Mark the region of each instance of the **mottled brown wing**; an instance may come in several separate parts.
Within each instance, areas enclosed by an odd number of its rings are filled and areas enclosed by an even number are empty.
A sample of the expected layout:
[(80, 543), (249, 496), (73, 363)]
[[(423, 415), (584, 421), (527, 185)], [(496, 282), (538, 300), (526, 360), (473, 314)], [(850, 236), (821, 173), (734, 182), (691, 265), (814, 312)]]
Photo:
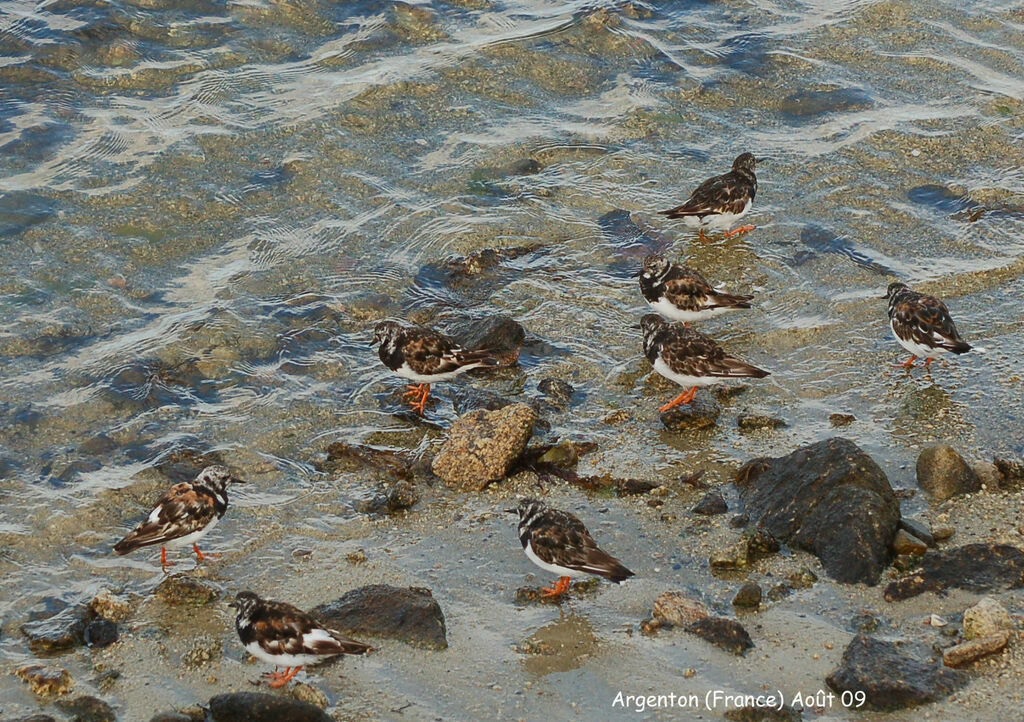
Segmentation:
[(709, 296), (714, 293), (713, 287), (698, 273), (694, 271), (689, 271), (685, 273), (674, 273), (664, 284), (664, 295), (667, 300), (679, 309), (686, 311), (698, 311), (704, 309)]
[(705, 377), (739, 378), (746, 377), (762, 378), (769, 373), (727, 354), (711, 339), (695, 331), (673, 326), (670, 340), (662, 345), (661, 356), (667, 366), (677, 373), (690, 376)]
[(465, 351), (443, 335), (428, 329), (416, 329), (416, 333), (410, 335), (403, 348), (406, 360), (412, 369), (423, 375), (434, 375), (447, 373), (467, 365), (480, 362), (487, 363), (491, 361), (496, 365), (488, 351)]
[(617, 582), (633, 575), (619, 561), (599, 548), (582, 522), (572, 514), (556, 510), (548, 509), (544, 518), (538, 519), (531, 531), (531, 548), (540, 559), (548, 563), (605, 577)]
[[(370, 651), (371, 647), (362, 643), (344, 637), (334, 630), (326, 629), (311, 616), (294, 606), (283, 602), (265, 602), (262, 608), (253, 620), (253, 626), (262, 647), (270, 653), (335, 655), (343, 653), (360, 654)], [(322, 634), (316, 635), (318, 629), (331, 637)]]
[(750, 197), (748, 184), (741, 178), (730, 172), (707, 180), (696, 189), (687, 201), (676, 207), (660, 213), (671, 218), (694, 216), (702, 217), (707, 215), (726, 212), (738, 214), (743, 210)]
[(205, 527), (216, 514), (215, 500), (209, 494), (198, 491), (188, 482), (182, 482), (173, 486), (161, 496), (148, 518), (140, 524), (114, 547), (115, 552), (123, 554), (140, 547), (162, 544), (172, 539), (183, 537)]
[(894, 331), (901, 339), (929, 347), (941, 346), (952, 348), (963, 344), (946, 306), (941, 300), (930, 296), (920, 295), (894, 305), (893, 322)]

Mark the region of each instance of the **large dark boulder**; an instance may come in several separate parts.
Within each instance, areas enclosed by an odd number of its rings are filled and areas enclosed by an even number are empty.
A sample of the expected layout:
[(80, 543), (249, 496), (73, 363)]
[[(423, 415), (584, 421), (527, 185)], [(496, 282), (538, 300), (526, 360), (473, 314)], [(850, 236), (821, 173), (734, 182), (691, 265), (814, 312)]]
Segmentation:
[(242, 692), (217, 695), (209, 700), (210, 716), (213, 722), (331, 722), (331, 718), (322, 710), (314, 705), (288, 696), (254, 692)]
[(939, 664), (923, 662), (901, 651), (896, 643), (881, 640), (864, 635), (857, 635), (844, 652), (840, 666), (826, 678), (827, 684), (837, 692), (865, 693), (867, 706), (881, 710), (893, 710), (931, 702), (947, 696), (965, 683), (966, 677)]
[(923, 557), (920, 567), (911, 574), (891, 583), (885, 588), (886, 601), (899, 601), (913, 597), (927, 591), (940, 593), (949, 588), (957, 588), (979, 593), (1015, 589), (1024, 586), (1024, 551), (1008, 545), (984, 544), (978, 543), (941, 551), (930, 551)]
[(736, 485), (748, 514), (769, 530), (776, 539), (816, 554), (830, 577), (839, 582), (877, 584), (890, 559), (890, 547), (900, 521), (899, 503), (883, 470), (852, 441), (837, 437), (803, 447), (785, 457), (755, 459), (743, 466), (737, 474)]
[(427, 588), (403, 588), (380, 584), (375, 584), (352, 590), (335, 601), (317, 606), (309, 612), (328, 626), (357, 638), (365, 636), (391, 638), (416, 646), (432, 649), (447, 649), (445, 618), (439, 605)]

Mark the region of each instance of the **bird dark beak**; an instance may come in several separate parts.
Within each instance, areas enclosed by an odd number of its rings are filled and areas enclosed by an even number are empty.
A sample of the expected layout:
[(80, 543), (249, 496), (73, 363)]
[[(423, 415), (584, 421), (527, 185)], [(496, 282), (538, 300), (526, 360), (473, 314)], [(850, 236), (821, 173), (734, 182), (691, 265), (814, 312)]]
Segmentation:
[(518, 514), (518, 509), (514, 508), (509, 508), (502, 510), (506, 513), (514, 514)]
[(228, 607), (237, 609), (240, 605), (235, 601), (233, 601), (228, 603)]
[(639, 270), (635, 273), (630, 276), (632, 278), (637, 278), (642, 275), (643, 269)]
[(634, 324), (630, 326), (630, 328), (640, 330), (642, 329), (642, 324)]

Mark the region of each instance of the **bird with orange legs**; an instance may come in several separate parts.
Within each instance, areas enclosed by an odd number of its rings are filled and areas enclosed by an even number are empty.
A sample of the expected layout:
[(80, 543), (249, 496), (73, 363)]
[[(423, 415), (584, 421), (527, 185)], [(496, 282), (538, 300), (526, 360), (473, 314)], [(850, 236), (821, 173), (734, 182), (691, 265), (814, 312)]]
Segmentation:
[(736, 157), (729, 172), (708, 179), (699, 185), (685, 202), (671, 209), (658, 212), (672, 219), (682, 219), (687, 226), (698, 228), (699, 239), (706, 242), (705, 228), (712, 230), (724, 230), (726, 238), (756, 229), (754, 225), (745, 225), (732, 230), (733, 225), (750, 211), (757, 189), (757, 181), (754, 171), (757, 162), (753, 154), (746, 152)]
[(885, 297), (888, 301), (888, 316), (892, 332), (899, 344), (912, 354), (907, 361), (896, 365), (909, 371), (918, 358), (925, 358), (925, 367), (930, 368), (931, 361), (942, 355), (959, 355), (971, 350), (972, 346), (961, 338), (945, 304), (935, 297), (913, 291), (901, 282), (894, 282), (888, 286)]

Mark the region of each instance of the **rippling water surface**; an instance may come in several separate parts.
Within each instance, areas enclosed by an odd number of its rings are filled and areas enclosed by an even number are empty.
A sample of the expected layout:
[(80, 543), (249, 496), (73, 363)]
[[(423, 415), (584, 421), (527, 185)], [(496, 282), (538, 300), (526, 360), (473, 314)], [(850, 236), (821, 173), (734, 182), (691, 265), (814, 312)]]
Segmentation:
[[(467, 498), (434, 486), (406, 517), (375, 520), (354, 509), (378, 480), (364, 473), (320, 474), (316, 464), (336, 438), (411, 449), (439, 441), (437, 430), (394, 415), (396, 385), (368, 346), (373, 321), (389, 316), (442, 326), (463, 318), (503, 312), (520, 320), (530, 335), (519, 368), (460, 382), (524, 400), (538, 397), (537, 380), (560, 376), (578, 389), (569, 412), (553, 415), (547, 437), (596, 440), (600, 450), (581, 465), (593, 472), (668, 480), (703, 466), (720, 482), (741, 462), (831, 435), (829, 413), (854, 413), (848, 434), (878, 459), (896, 487), (914, 487), (913, 461), (922, 442), (946, 439), (978, 458), (1024, 453), (1020, 351), (1024, 344), (1024, 5), (1019, 2), (583, 2), (472, 0), (420, 2), (9, 1), (0, 6), (0, 463), (3, 656), (11, 670), (34, 657), (16, 629), (42, 596), (80, 597), (107, 585), (145, 596), (160, 579), (150, 556), (112, 557), (110, 549), (189, 454), (217, 454), (250, 478), (210, 542), (226, 556), (207, 573), (229, 593), (246, 586), (309, 606), (369, 580), (432, 588), (448, 614), (452, 649), (432, 656), (393, 644), (322, 679), (336, 714), (354, 716), (419, 718), (605, 714), (616, 689), (679, 684), (679, 669), (698, 667), (698, 682), (749, 691), (771, 680), (789, 653), (766, 643), (753, 661), (736, 663), (693, 642), (663, 643), (632, 636), (659, 590), (690, 587), (727, 601), (731, 585), (711, 577), (689, 514), (696, 493), (676, 487), (660, 511), (639, 500), (604, 499), (556, 486), (551, 499), (579, 511), (639, 574), (635, 582), (558, 610), (514, 607), (512, 593), (529, 570), (507, 519), (490, 515), (515, 488)], [(687, 259), (728, 289), (758, 294), (756, 310), (712, 322), (702, 329), (773, 375), (728, 403), (716, 429), (687, 435), (663, 431), (654, 408), (673, 392), (648, 378), (635, 325), (645, 306), (630, 276), (646, 246)], [(128, 719), (197, 702), (255, 675), (235, 641), (227, 608), (204, 612), (200, 631), (225, 640), (225, 658), (206, 670), (181, 672), (180, 655), (197, 632), (169, 610), (143, 597), (115, 648), (60, 657), (85, 692), (103, 664), (122, 673), (103, 693)], [(884, 288), (896, 277), (943, 297), (977, 352), (910, 377), (889, 368), (900, 356), (885, 323)], [(702, 244), (684, 228), (656, 215), (746, 149), (762, 158), (751, 234)], [(822, 591), (764, 618), (778, 640), (835, 629), (857, 594)], [(513, 647), (550, 626), (585, 651), (538, 661)], [(515, 249), (475, 276), (451, 273), (450, 259), (485, 249)], [(25, 714), (36, 704), (20, 680), (0, 678), (0, 711)], [(782, 417), (787, 429), (742, 434), (734, 422), (742, 409)], [(844, 645), (789, 674), (788, 681), (820, 684)], [(441, 385), (431, 421), (450, 424), (452, 386)], [(356, 568), (344, 559), (359, 547), (370, 561)], [(314, 547), (313, 559), (297, 563), (296, 547)]]

